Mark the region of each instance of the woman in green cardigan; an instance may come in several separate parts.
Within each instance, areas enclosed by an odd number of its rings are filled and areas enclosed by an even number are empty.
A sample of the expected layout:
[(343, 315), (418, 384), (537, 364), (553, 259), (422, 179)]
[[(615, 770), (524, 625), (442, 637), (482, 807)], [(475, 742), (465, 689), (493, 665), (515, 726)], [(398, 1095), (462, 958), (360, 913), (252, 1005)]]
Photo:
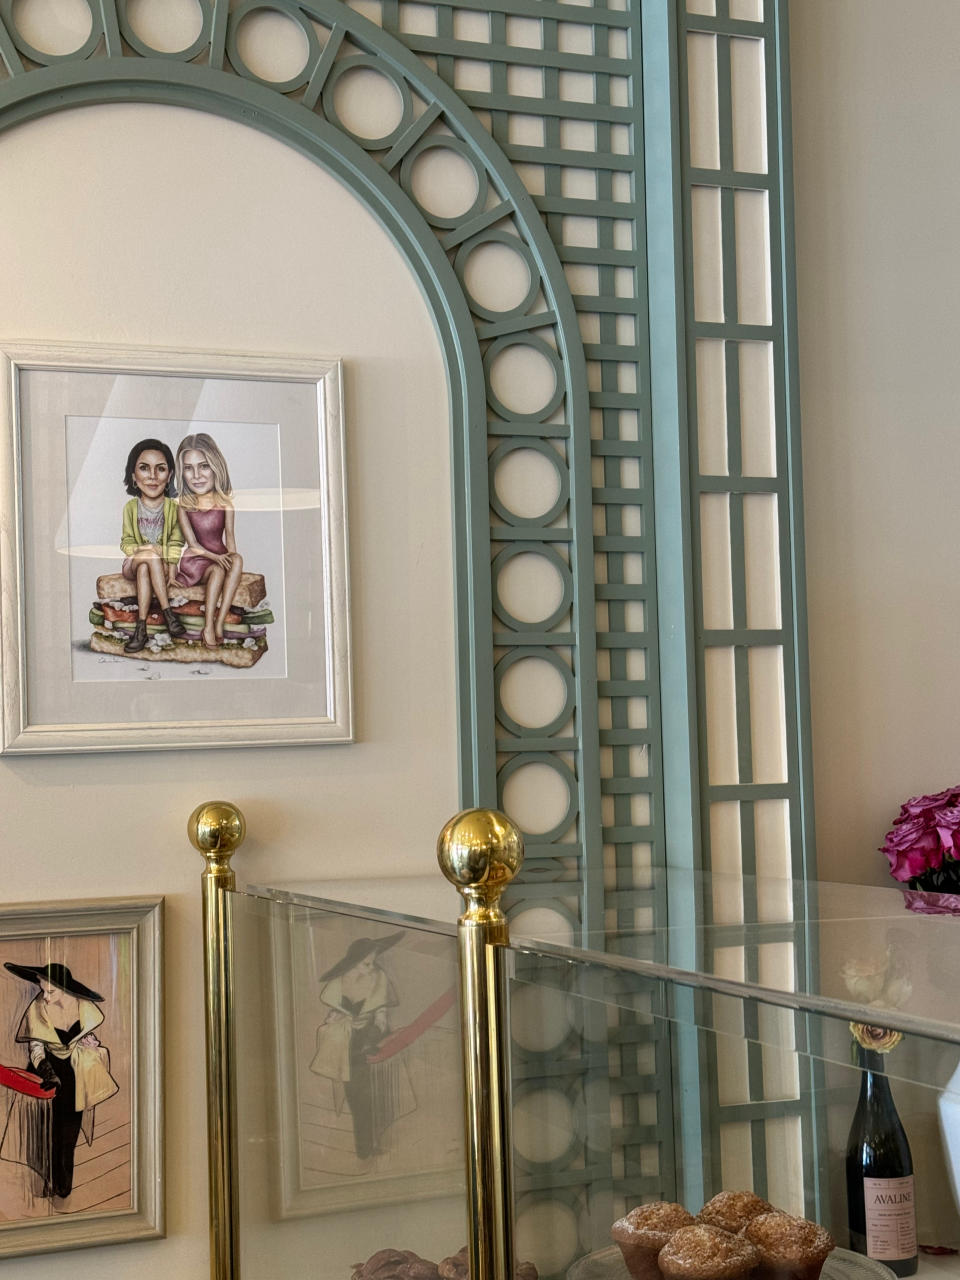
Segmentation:
[(185, 543), (179, 524), (177, 504), (173, 497), (174, 461), (170, 448), (161, 441), (151, 438), (137, 442), (129, 452), (124, 477), (126, 492), (134, 496), (124, 505), (121, 541), (121, 549), (125, 557), (122, 568), (123, 576), (136, 584), (138, 618), (133, 635), (124, 646), (125, 653), (136, 653), (145, 648), (147, 641), (147, 619), (153, 596), (157, 599), (170, 637), (182, 637), (186, 629), (170, 608), (167, 585), (174, 585), (174, 577)]

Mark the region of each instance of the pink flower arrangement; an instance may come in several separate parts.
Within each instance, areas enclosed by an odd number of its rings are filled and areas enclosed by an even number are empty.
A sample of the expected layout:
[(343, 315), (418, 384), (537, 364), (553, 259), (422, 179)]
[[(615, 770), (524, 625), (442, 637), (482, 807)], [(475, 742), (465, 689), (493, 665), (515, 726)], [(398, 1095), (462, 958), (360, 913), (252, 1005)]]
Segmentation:
[(893, 879), (910, 885), (912, 889), (938, 893), (960, 893), (960, 785), (935, 794), (912, 798), (903, 804), (891, 830), (886, 835), (881, 850), (887, 857)]

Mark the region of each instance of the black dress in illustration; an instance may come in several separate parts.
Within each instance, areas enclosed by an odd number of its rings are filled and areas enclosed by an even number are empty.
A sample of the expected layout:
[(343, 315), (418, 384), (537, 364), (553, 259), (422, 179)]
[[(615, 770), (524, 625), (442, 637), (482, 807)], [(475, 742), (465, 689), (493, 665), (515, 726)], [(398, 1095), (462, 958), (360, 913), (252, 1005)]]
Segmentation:
[(405, 1062), (399, 1054), (377, 1062), (377, 1050), (390, 1031), (388, 1010), (399, 1002), (392, 983), (377, 961), (382, 952), (400, 940), (402, 932), (380, 939), (359, 938), (352, 942), (343, 958), (322, 975), (321, 1002), (329, 1009), (317, 1030), (316, 1051), (310, 1066), (311, 1071), (332, 1081), (337, 1111), (347, 1104), (352, 1118), (355, 1155), (361, 1162), (382, 1153), (387, 1130), (399, 1118), (415, 1109), (416, 1103)]
[(116, 1093), (119, 1087), (110, 1072), (109, 1053), (94, 1032), (105, 1019), (100, 1005), (105, 998), (76, 980), (64, 964), (23, 965), (6, 962), (5, 969), (40, 988), (21, 1018), (15, 1040), (27, 1047), (26, 1071), (5, 1071), (2, 1081), (13, 1091), (0, 1142), (0, 1158), (28, 1166), (38, 1177), (37, 1195), (63, 1200), (70, 1196), (73, 1186), (75, 1154), (81, 1132), (88, 1144), (93, 1142), (95, 1107)]

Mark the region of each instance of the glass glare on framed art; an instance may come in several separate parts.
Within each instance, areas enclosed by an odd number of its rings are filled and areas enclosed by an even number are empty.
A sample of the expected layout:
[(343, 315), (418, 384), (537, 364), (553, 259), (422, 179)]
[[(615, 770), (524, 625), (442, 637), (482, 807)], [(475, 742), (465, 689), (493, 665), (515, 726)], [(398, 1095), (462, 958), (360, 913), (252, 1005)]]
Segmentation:
[[(462, 1078), (457, 1000), (458, 977), (454, 938), (429, 926), (412, 928), (405, 917), (397, 924), (316, 908), (314, 901), (277, 890), (276, 896), (230, 895), (236, 957), (238, 1085), (241, 1113), (254, 1104), (264, 1128), (255, 1140), (244, 1139), (240, 1163), (245, 1268), (257, 1269), (256, 1251), (270, 1248), (277, 1222), (326, 1215), (330, 1225), (328, 1262), (334, 1275), (338, 1215), (348, 1212), (355, 1223), (369, 1222), (372, 1240), (382, 1219), (452, 1225), (458, 1247), (465, 1237)], [(256, 990), (266, 974), (272, 975), (272, 988), (261, 1006)], [(272, 1017), (248, 1016), (253, 1009), (272, 1008)]]

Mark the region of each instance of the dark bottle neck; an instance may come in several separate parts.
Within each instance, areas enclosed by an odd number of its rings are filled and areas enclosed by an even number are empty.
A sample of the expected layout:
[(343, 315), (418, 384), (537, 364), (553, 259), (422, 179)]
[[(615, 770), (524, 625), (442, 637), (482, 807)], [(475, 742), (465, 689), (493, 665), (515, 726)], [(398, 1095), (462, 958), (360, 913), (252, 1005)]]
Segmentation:
[(893, 1102), (889, 1083), (885, 1074), (883, 1056), (875, 1051), (858, 1046), (858, 1063), (862, 1070), (861, 1089), (861, 1098), (877, 1103)]

